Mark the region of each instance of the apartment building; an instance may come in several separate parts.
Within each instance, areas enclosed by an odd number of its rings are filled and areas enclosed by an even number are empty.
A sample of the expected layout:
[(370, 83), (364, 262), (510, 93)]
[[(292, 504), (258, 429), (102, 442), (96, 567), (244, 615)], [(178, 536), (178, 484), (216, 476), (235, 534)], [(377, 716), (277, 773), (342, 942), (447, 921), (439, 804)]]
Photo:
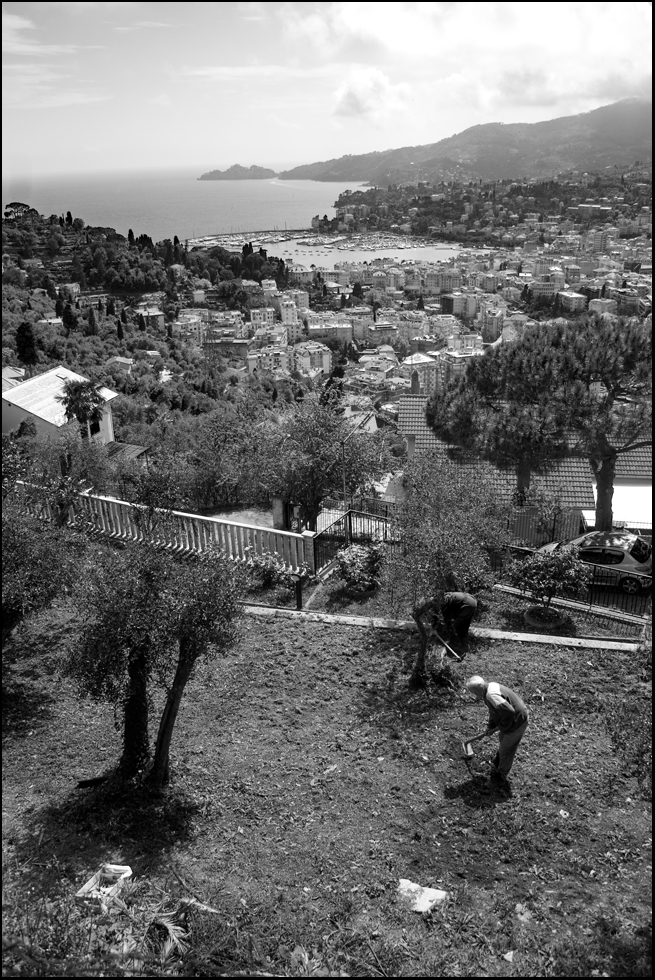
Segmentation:
[(249, 374), (260, 373), (286, 374), (290, 372), (289, 359), (289, 352), (294, 349), (284, 345), (269, 345), (255, 351), (251, 351), (247, 356), (246, 361)]
[(302, 374), (311, 377), (320, 375), (328, 376), (332, 368), (332, 353), (328, 347), (315, 341), (310, 340), (288, 349), (293, 353), (293, 367)]
[(398, 374), (402, 377), (410, 380), (415, 371), (418, 376), (420, 387), (420, 393), (430, 395), (434, 389), (437, 381), (437, 374), (438, 368), (436, 358), (423, 353), (417, 352), (404, 359), (401, 363), (398, 369)]
[(271, 327), (277, 322), (275, 309), (272, 307), (263, 307), (265, 308), (253, 309), (250, 310), (250, 319), (252, 327), (255, 330), (261, 327)]
[(583, 311), (586, 307), (587, 303), (587, 296), (572, 290), (559, 291), (558, 295), (562, 309), (567, 312), (574, 313)]
[(483, 355), (483, 339), (479, 334), (471, 333), (448, 336), (446, 349), (436, 352), (432, 355), (436, 363), (436, 385), (441, 391), (451, 379), (461, 377), (464, 373), (471, 357)]

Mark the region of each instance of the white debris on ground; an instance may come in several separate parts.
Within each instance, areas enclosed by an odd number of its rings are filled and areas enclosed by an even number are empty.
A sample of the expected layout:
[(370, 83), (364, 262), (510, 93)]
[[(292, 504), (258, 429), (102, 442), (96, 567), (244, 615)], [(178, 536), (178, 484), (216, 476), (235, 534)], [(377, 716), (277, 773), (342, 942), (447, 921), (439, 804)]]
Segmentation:
[(399, 879), (398, 894), (400, 898), (409, 903), (411, 910), (418, 912), (426, 912), (431, 910), (437, 904), (449, 897), (447, 891), (422, 886), (407, 879)]

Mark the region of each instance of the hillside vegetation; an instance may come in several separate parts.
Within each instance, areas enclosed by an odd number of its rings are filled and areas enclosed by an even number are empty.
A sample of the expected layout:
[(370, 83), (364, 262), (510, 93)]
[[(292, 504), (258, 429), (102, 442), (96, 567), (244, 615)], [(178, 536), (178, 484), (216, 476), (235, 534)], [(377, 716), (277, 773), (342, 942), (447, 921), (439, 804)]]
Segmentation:
[(297, 167), (280, 174), (281, 179), (309, 179), (323, 181), (357, 180), (383, 184), (422, 180), (439, 180), (445, 177), (496, 179), (545, 176), (568, 169), (597, 170), (613, 165), (624, 166), (638, 159), (649, 159), (652, 155), (652, 103), (637, 99), (627, 99), (589, 112), (531, 124), (517, 123), (513, 124), (491, 123), (475, 126), (435, 143), (344, 157)]

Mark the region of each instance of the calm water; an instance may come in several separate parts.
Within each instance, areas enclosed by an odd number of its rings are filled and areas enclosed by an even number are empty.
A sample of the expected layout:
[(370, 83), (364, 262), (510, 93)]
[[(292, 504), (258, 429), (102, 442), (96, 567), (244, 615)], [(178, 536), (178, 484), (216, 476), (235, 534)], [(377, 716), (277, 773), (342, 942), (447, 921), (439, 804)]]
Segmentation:
[(92, 225), (112, 227), (126, 236), (130, 227), (136, 235), (146, 233), (156, 242), (177, 235), (181, 240), (198, 236), (238, 231), (310, 228), (312, 216), (317, 214), (333, 216), (332, 206), (342, 191), (363, 186), (356, 183), (301, 181), (197, 181), (204, 168), (195, 170), (60, 176), (38, 176), (20, 181), (2, 182), (3, 205), (12, 201), (26, 202), (46, 216), (68, 212)]

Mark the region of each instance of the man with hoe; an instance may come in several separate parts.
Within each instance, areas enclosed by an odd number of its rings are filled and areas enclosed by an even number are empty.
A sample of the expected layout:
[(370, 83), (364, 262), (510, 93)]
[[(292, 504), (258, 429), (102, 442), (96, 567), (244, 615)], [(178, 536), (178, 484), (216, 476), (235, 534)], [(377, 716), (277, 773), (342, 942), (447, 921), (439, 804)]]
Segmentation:
[(499, 747), (492, 764), (495, 768), (491, 778), (504, 782), (510, 772), (517, 749), (528, 725), (529, 714), (526, 705), (517, 694), (505, 686), (495, 682), (488, 682), (478, 675), (473, 675), (466, 683), (466, 688), (475, 698), (484, 702), (489, 712), (489, 721), (485, 731), (467, 740), (464, 744), (466, 754), (471, 756), (470, 741), (487, 737), (497, 732), (499, 736)]

